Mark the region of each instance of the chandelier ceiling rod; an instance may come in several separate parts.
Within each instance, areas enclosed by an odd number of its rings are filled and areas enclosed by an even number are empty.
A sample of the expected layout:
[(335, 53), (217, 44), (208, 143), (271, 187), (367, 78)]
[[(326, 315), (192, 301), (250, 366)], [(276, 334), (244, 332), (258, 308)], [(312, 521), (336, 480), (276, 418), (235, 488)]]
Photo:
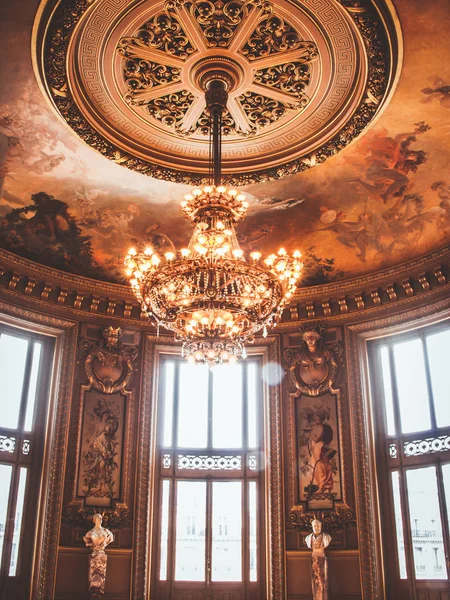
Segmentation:
[(221, 170), (222, 130), (222, 116), (226, 108), (228, 97), (227, 84), (223, 79), (211, 79), (207, 84), (205, 95), (206, 103), (211, 119), (212, 151), (213, 175), (213, 183), (216, 187), (221, 185)]

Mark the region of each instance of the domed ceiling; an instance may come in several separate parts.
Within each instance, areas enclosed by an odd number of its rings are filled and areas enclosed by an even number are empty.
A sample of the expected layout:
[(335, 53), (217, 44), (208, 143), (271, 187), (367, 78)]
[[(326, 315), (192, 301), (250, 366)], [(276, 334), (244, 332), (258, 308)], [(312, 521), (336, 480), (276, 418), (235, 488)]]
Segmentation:
[(192, 183), (204, 180), (208, 170), (209, 123), (205, 108), (201, 77), (211, 68), (224, 68), (230, 76), (230, 93), (224, 131), (223, 156), (224, 179), (242, 186), (250, 204), (249, 215), (238, 229), (242, 248), (270, 251), (282, 246), (302, 249), (305, 259), (304, 286), (357, 276), (414, 259), (450, 241), (450, 177), (447, 173), (450, 156), (450, 27), (447, 1), (398, 0), (394, 3), (371, 0), (245, 0), (171, 0), (164, 2), (117, 0), (67, 0), (63, 2), (20, 0), (10, 6), (1, 19), (4, 47), (0, 70), (0, 247), (21, 256), (71, 273), (113, 282), (123, 282), (123, 258), (130, 245), (145, 241), (164, 251), (183, 246), (192, 233), (178, 206)]

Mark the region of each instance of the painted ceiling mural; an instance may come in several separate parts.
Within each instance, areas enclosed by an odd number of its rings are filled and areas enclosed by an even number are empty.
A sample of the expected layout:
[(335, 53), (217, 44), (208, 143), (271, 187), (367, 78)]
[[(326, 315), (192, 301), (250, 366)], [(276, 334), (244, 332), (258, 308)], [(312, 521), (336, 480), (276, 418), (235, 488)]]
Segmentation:
[[(312, 285), (365, 274), (415, 258), (450, 242), (450, 37), (447, 1), (399, 0), (395, 2), (403, 30), (405, 51), (402, 74), (392, 99), (378, 120), (364, 134), (337, 155), (304, 172), (270, 182), (244, 187), (250, 203), (249, 215), (238, 230), (243, 249), (274, 250), (283, 244), (288, 250), (302, 249), (306, 263), (303, 285)], [(186, 245), (191, 231), (178, 206), (189, 186), (154, 179), (116, 165), (83, 143), (56, 117), (36, 84), (30, 57), (30, 37), (37, 2), (22, 0), (1, 8), (8, 14), (1, 17), (4, 60), (0, 64), (0, 247), (27, 258), (72, 273), (113, 282), (123, 282), (123, 258), (129, 246), (144, 240), (162, 251)]]

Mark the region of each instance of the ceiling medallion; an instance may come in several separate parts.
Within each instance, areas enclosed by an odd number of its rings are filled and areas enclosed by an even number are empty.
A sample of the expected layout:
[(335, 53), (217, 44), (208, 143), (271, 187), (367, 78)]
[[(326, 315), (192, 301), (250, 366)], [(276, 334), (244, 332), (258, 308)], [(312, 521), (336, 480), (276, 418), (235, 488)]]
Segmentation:
[(397, 73), (395, 28), (385, 0), (278, 0), (276, 4), (268, 0), (168, 0), (164, 2), (117, 0), (42, 0), (35, 26), (35, 65), (42, 87), (61, 116), (83, 140), (110, 159), (133, 170), (155, 177), (185, 183), (204, 183), (208, 170), (209, 128), (204, 95), (205, 76), (218, 71), (227, 80), (229, 99), (223, 122), (223, 182), (236, 185), (277, 178), (309, 168), (341, 150), (364, 129), (382, 108)]
[(252, 252), (248, 261), (238, 243), (234, 227), (246, 214), (248, 205), (243, 194), (221, 185), (221, 150), (222, 116), (227, 107), (229, 79), (227, 74), (216, 70), (204, 75), (206, 111), (210, 117), (213, 180), (214, 184), (195, 189), (185, 197), (182, 207), (186, 217), (193, 223), (194, 231), (188, 246), (178, 253), (166, 252), (162, 257), (150, 246), (139, 252), (133, 247), (125, 258), (126, 273), (145, 314), (157, 325), (174, 332), (177, 340), (183, 342), (182, 353), (190, 362), (217, 364), (233, 362), (246, 356), (245, 344), (253, 341), (256, 333), (261, 332), (266, 336), (268, 328), (274, 326), (281, 317), (283, 309), (293, 294), (302, 269), (301, 254), (297, 251), (291, 256), (283, 249), (261, 262), (261, 252)]

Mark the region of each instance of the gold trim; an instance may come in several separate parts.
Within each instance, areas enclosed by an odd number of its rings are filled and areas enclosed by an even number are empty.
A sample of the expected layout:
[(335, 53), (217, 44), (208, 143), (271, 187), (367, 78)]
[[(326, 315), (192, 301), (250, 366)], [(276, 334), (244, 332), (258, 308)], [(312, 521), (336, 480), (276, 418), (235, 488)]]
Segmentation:
[[(370, 317), (388, 312), (404, 310), (412, 305), (428, 302), (434, 298), (448, 294), (450, 286), (445, 275), (450, 269), (450, 245), (398, 266), (348, 280), (317, 286), (298, 289), (280, 324), (280, 329), (291, 330), (298, 327), (299, 321), (318, 318), (346, 323), (361, 320), (361, 312)], [(21, 296), (32, 307), (75, 318), (110, 323), (110, 316), (124, 324), (132, 323), (142, 328), (153, 329), (144, 317), (129, 287), (101, 282), (63, 272), (43, 266), (0, 249), (0, 295), (20, 303)], [(14, 291), (8, 288), (13, 277), (17, 278)], [(58, 301), (63, 291), (65, 300), (63, 305)], [(341, 311), (345, 299), (346, 312)]]

